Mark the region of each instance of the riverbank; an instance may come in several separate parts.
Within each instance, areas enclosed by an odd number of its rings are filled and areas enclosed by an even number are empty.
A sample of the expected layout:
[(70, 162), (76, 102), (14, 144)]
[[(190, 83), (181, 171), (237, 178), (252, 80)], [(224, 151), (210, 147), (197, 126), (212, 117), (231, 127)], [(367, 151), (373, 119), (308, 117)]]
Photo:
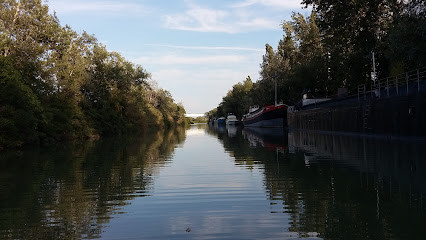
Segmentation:
[(353, 96), (304, 106), (297, 110), (289, 111), (288, 116), (289, 129), (297, 129), (332, 132), (344, 132), (350, 134), (357, 134), (378, 135), (396, 137), (413, 137), (426, 138), (426, 82), (423, 75), (422, 81), (418, 76), (417, 81), (404, 83), (392, 88), (388, 85), (383, 87), (379, 84), (377, 88), (368, 92), (364, 91)]

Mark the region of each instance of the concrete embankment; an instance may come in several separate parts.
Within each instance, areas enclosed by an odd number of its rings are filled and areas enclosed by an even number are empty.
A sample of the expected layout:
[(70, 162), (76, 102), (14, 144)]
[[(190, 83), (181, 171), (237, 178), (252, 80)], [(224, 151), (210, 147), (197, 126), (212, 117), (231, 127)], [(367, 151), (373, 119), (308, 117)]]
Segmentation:
[(371, 94), (368, 96), (355, 97), (339, 100), (335, 100), (320, 104), (307, 107), (298, 111), (288, 112), (288, 123), (290, 129), (302, 129), (320, 131), (325, 131), (355, 133), (373, 134), (414, 137), (426, 137), (426, 90), (419, 92), (414, 92), (410, 94), (378, 98), (376, 94)]

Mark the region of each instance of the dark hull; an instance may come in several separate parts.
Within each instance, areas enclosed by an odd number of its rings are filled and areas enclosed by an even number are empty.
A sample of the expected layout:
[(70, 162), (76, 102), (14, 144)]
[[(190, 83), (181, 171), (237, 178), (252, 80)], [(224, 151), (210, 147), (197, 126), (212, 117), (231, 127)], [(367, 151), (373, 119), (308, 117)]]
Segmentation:
[(256, 117), (243, 119), (243, 122), (244, 126), (249, 127), (268, 127), (283, 128), (287, 127), (287, 108), (283, 106), (279, 106), (272, 110), (264, 111)]

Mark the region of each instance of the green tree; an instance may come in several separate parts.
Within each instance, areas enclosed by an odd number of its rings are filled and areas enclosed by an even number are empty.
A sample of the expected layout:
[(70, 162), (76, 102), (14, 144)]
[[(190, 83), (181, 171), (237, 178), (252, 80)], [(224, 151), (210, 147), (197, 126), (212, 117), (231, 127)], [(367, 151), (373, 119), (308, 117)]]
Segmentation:
[(23, 144), (40, 142), (49, 143), (67, 139), (84, 138), (100, 135), (117, 135), (132, 132), (138, 132), (151, 127), (159, 128), (183, 124), (185, 111), (182, 105), (174, 102), (170, 93), (162, 89), (155, 88), (150, 80), (150, 74), (141, 66), (131, 63), (115, 52), (110, 52), (92, 36), (86, 33), (78, 34), (68, 26), (62, 27), (57, 17), (50, 14), (48, 7), (39, 0), (5, 0), (0, 5), (0, 44), (1, 68), (0, 119), (0, 146), (18, 146)]
[(42, 109), (41, 104), (38, 100), (34, 92), (23, 81), (23, 76), (14, 67), (13, 61), (12, 61), (7, 57), (0, 56), (0, 149), (4, 147), (18, 147), (27, 142), (34, 142), (38, 141), (38, 129), (40, 125)]
[(255, 104), (263, 105), (272, 104), (274, 103), (274, 89), (275, 83), (280, 84), (282, 80), (286, 78), (288, 72), (289, 66), (289, 62), (290, 58), (284, 58), (284, 54), (291, 54), (291, 52), (280, 49), (281, 51), (277, 53), (270, 44), (266, 44), (265, 49), (265, 55), (263, 56), (263, 60), (260, 71), (261, 79), (253, 85), (253, 100)]
[(274, 103), (274, 85), (277, 81), (278, 91), (277, 100), (281, 100), (287, 103), (293, 103), (298, 101), (304, 91), (308, 90), (323, 95), (327, 93), (327, 68), (325, 64), (326, 57), (319, 30), (316, 24), (317, 16), (314, 12), (307, 18), (298, 13), (293, 13), (291, 21), (282, 21), (282, 27), (284, 32), (284, 36), (275, 51), (268, 43), (266, 46), (266, 53), (263, 57), (260, 73), (262, 78), (255, 84), (253, 93), (256, 103), (263, 105)]
[(241, 119), (242, 117), (247, 111), (252, 102), (250, 95), (253, 85), (253, 84), (249, 75), (242, 83), (236, 83), (233, 87), (223, 99), (222, 102), (223, 112), (223, 117), (227, 113), (234, 113), (238, 119)]
[(409, 70), (426, 66), (426, 7), (424, 1), (419, 1), (410, 1), (406, 3), (398, 16), (396, 16), (394, 21), (390, 28), (383, 47), (386, 59), (389, 61), (389, 67), (390, 75), (397, 75)]
[(376, 0), (372, 1), (362, 0), (353, 1), (321, 0), (303, 0), (302, 3), (313, 6), (314, 10), (318, 13), (319, 28), (322, 36), (326, 52), (329, 54), (328, 64), (330, 81), (329, 86), (330, 84), (334, 91), (337, 87), (347, 87), (351, 90), (357, 88), (359, 84), (368, 83), (370, 80), (370, 73), (372, 70), (372, 52), (375, 52), (379, 64), (377, 67), (380, 75), (386, 75), (386, 62), (383, 58), (383, 49), (380, 49), (381, 43), (386, 36), (389, 28), (398, 12), (402, 1), (384, 0)]

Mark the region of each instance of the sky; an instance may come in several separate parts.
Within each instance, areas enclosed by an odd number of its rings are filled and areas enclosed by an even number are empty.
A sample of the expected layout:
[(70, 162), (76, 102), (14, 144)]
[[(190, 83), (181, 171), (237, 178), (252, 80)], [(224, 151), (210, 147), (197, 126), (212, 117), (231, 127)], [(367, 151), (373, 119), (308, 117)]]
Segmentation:
[(243, 81), (249, 76), (254, 82), (258, 80), (260, 67), (267, 43), (275, 48), (284, 35), (280, 25), (283, 20), (290, 20), (292, 12), (299, 12), (307, 15), (310, 10), (302, 7), (299, 0), (125, 0), (118, 1), (103, 0), (47, 0), (51, 13), (56, 12), (62, 26), (68, 25), (79, 33), (86, 32), (93, 35), (111, 51), (116, 51), (129, 61), (140, 65), (150, 73), (159, 87), (170, 91), (176, 103), (182, 103), (189, 114), (202, 114), (217, 107), (232, 86)]

